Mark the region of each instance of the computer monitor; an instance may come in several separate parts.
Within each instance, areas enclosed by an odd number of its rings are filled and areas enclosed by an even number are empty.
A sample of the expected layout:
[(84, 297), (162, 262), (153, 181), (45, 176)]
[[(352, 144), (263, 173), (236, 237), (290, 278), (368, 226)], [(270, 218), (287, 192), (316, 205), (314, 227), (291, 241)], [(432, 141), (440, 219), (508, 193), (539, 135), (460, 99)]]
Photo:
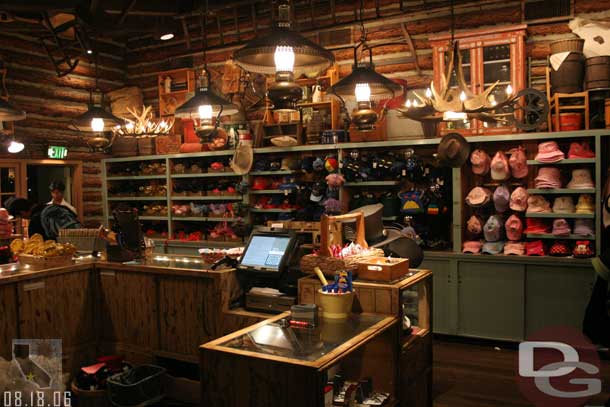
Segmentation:
[(238, 268), (256, 271), (273, 273), (283, 271), (282, 269), (286, 262), (294, 245), (295, 237), (293, 234), (283, 233), (260, 233), (256, 232), (252, 234), (239, 263)]

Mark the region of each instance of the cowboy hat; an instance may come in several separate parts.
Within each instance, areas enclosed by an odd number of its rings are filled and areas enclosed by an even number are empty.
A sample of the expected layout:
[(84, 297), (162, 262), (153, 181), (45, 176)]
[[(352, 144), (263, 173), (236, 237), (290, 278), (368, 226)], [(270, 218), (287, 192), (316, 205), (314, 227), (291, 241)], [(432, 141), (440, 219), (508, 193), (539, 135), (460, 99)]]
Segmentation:
[(234, 153), (233, 157), (231, 161), (230, 166), (236, 174), (241, 175), (247, 174), (250, 170), (253, 164), (254, 159), (252, 146), (250, 142), (240, 142), (237, 147)]
[(467, 161), (470, 154), (470, 147), (468, 142), (464, 137), (457, 133), (450, 133), (444, 136), (437, 149), (438, 157), (443, 164), (451, 167), (458, 168), (462, 166)]

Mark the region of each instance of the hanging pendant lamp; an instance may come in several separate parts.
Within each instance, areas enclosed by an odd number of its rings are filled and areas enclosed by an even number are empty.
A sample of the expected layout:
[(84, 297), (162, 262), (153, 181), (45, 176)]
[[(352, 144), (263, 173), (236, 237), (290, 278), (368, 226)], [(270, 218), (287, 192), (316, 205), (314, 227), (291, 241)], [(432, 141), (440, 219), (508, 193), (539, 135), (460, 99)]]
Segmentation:
[(196, 129), (196, 133), (202, 142), (207, 142), (211, 136), (215, 133), (220, 121), (220, 117), (235, 114), (239, 111), (236, 105), (223, 97), (218, 95), (211, 90), (209, 85), (210, 81), (209, 71), (207, 69), (207, 33), (206, 29), (207, 24), (208, 4), (206, 0), (205, 9), (200, 13), (201, 19), (201, 36), (203, 44), (203, 53), (204, 67), (197, 80), (197, 87), (195, 96), (190, 99), (177, 108), (174, 114), (178, 118), (185, 118), (198, 119), (199, 124)]
[(278, 7), (278, 26), (272, 29), (270, 34), (256, 38), (234, 53), (234, 60), (246, 71), (264, 74), (273, 74), (286, 70), (284, 61), (288, 60), (290, 62), (287, 67), (289, 71), (296, 75), (304, 73), (311, 74), (320, 72), (334, 63), (335, 58), (333, 53), (290, 29), (290, 5), (283, 4)]

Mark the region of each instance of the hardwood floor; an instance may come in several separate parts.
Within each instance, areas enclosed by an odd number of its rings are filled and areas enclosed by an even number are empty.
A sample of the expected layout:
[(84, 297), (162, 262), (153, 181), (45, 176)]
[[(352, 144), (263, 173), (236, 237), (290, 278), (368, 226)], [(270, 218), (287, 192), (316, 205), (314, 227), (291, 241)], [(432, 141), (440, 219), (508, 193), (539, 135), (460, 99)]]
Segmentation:
[[(516, 349), (504, 348), (494, 349), (493, 345), (488, 346), (443, 340), (436, 340), (434, 344), (434, 377), (433, 381), (434, 407), (523, 407), (532, 405), (520, 394), (515, 378), (517, 354)], [(604, 406), (610, 398), (610, 361), (606, 360), (602, 362), (603, 393), (593, 398), (587, 405), (591, 406)]]

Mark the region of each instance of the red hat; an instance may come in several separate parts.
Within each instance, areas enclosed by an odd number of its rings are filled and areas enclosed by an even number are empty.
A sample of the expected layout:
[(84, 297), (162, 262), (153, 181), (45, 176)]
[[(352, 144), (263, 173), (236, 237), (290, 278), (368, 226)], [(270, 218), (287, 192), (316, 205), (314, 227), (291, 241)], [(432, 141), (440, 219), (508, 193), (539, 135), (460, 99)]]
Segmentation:
[(254, 180), (252, 188), (254, 190), (266, 190), (269, 184), (267, 177), (259, 176), (254, 178)]
[(326, 171), (331, 173), (337, 171), (338, 167), (338, 163), (337, 158), (333, 156), (330, 156), (326, 158), (324, 165)]
[(561, 241), (556, 241), (551, 247), (549, 251), (549, 255), (553, 256), (562, 257), (568, 256), (572, 253), (569, 247), (565, 242)]
[(594, 256), (594, 252), (591, 246), (591, 241), (587, 240), (583, 240), (585, 241), (577, 241), (574, 248), (572, 253), (574, 257), (579, 258), (589, 258)]
[(480, 149), (476, 149), (470, 156), (470, 161), (472, 165), (472, 173), (479, 175), (485, 175), (489, 172), (490, 168), (490, 164), (491, 160), (489, 156), (485, 151)]
[(491, 162), (491, 176), (493, 180), (500, 181), (504, 181), (509, 179), (511, 175), (507, 157), (502, 151), (498, 151), (494, 156)]
[(520, 145), (519, 147), (511, 150), (511, 155), (509, 160), (509, 164), (513, 177), (518, 179), (525, 178), (528, 174), (527, 158), (526, 157), (524, 148)]
[(514, 214), (509, 217), (505, 223), (506, 234), (508, 239), (512, 241), (517, 241), (521, 239), (523, 231), (523, 224), (520, 218)]
[(537, 218), (526, 218), (526, 226), (525, 233), (536, 233), (534, 234), (547, 233), (550, 229), (550, 225), (545, 222), (545, 220)]
[(580, 143), (576, 142), (571, 143), (570, 148), (568, 154), (568, 159), (577, 158), (595, 158), (595, 153), (591, 149), (590, 145), (588, 141), (584, 141)]
[(541, 240), (537, 240), (535, 241), (527, 242), (526, 245), (526, 254), (529, 256), (542, 256), (546, 255), (544, 245), (542, 241)]

